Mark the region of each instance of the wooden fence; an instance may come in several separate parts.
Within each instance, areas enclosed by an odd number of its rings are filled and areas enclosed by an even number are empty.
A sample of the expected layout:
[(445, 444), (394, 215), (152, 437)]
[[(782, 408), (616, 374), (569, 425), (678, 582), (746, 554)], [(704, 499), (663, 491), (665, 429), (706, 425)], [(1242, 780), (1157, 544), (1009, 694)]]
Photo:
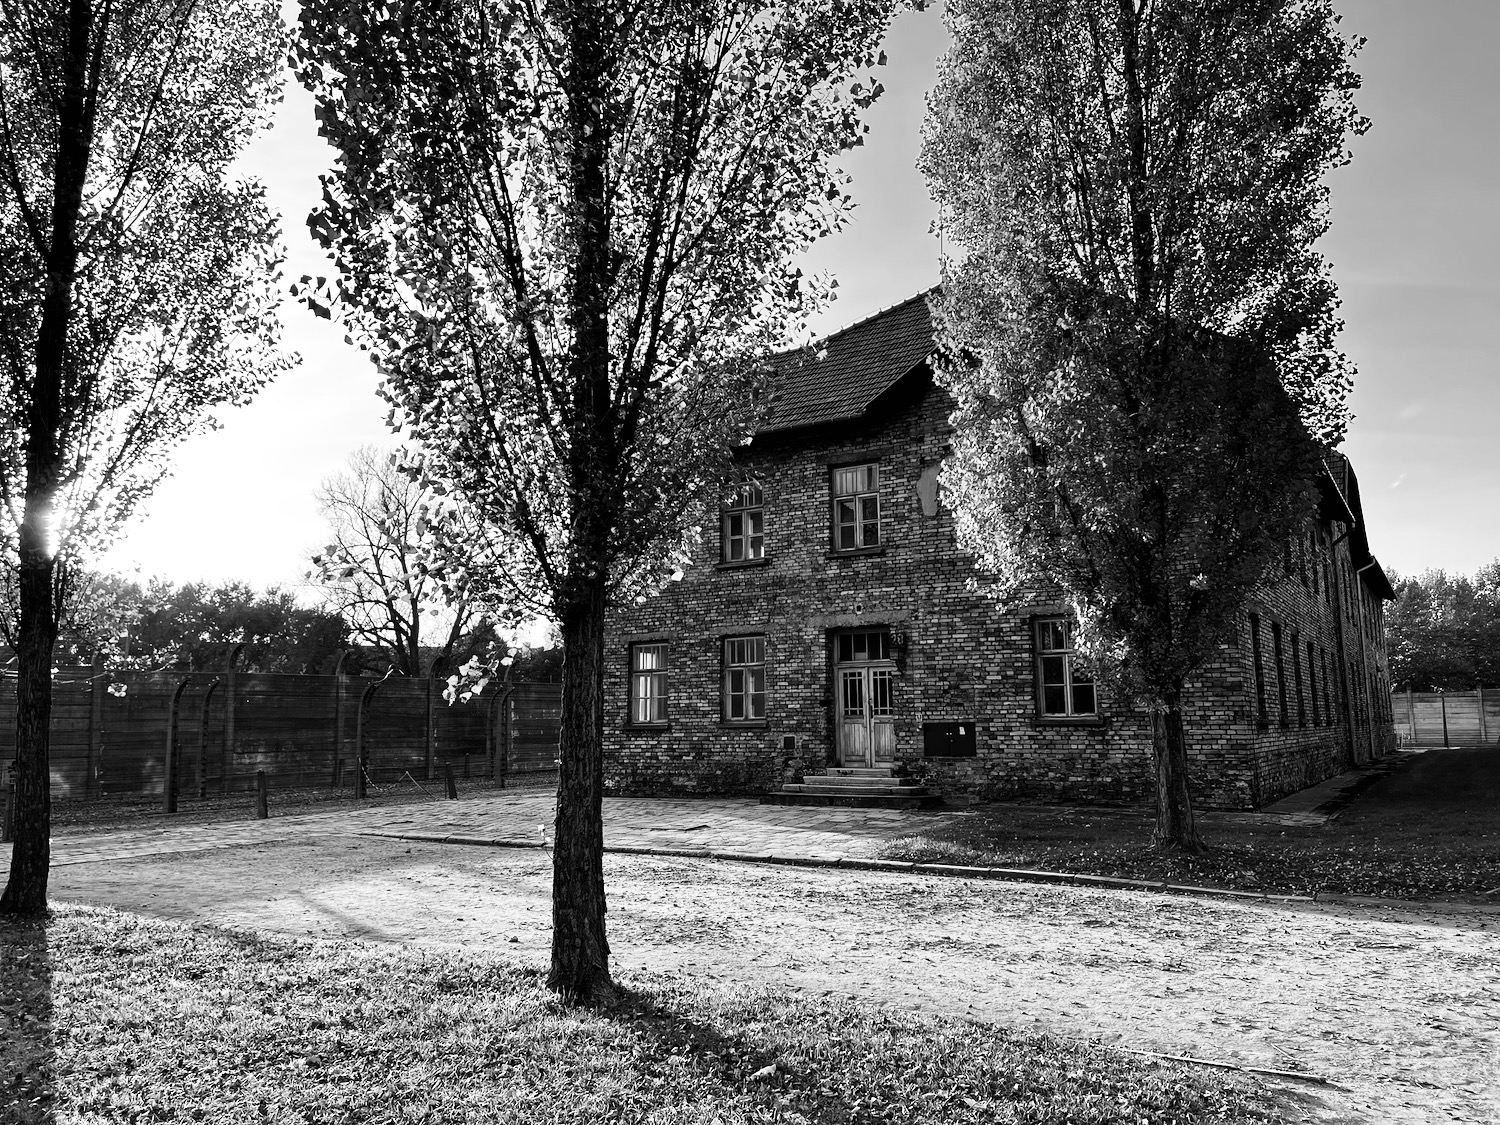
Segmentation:
[(1468, 691), (1436, 692), (1396, 691), (1392, 693), (1392, 711), (1399, 744), (1475, 747), (1500, 745), (1500, 688), (1476, 688)]
[[(525, 682), (494, 687), (467, 703), (446, 704), (440, 681), (251, 673), (110, 672), (97, 667), (55, 669), (50, 762), (54, 798), (163, 793), (168, 767), (169, 732), (178, 792), (184, 796), (252, 789), (261, 769), (277, 787), (354, 783), (354, 766), (363, 744), (368, 779), (379, 786), (410, 773), (416, 779), (440, 778), (449, 763), (458, 776), (489, 777), (554, 769), (560, 713), (560, 685)], [(16, 682), (12, 674), (0, 681), (0, 762), (14, 758)]]

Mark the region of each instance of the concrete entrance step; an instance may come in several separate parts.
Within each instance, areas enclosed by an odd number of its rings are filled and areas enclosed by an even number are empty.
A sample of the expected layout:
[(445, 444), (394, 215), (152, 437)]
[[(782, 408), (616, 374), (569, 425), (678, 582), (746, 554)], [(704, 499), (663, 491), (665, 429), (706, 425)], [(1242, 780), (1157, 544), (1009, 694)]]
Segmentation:
[(892, 777), (851, 777), (807, 776), (801, 784), (805, 788), (812, 788), (853, 792), (870, 790), (919, 787), (915, 779)]
[(762, 796), (761, 803), (768, 804), (884, 808), (925, 808), (942, 804), (941, 798), (931, 794), (913, 778), (898, 776), (892, 768), (834, 767), (820, 775), (806, 774), (801, 782), (787, 782), (776, 792)]
[(909, 810), (941, 807), (943, 802), (940, 796), (923, 792), (918, 795), (910, 791), (897, 795), (860, 793), (818, 792), (795, 792), (780, 791), (762, 795), (759, 803), (769, 805), (865, 808), (905, 809)]

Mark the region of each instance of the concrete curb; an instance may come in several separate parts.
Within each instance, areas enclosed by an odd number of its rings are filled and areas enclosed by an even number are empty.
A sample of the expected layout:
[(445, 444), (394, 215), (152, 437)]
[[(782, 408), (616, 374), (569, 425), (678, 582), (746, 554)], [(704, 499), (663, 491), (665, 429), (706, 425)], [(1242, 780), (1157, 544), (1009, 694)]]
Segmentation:
[[(1317, 900), (1309, 896), (1240, 891), (1072, 873), (836, 857), (814, 857), (639, 846), (605, 846), (605, 853), (658, 857), (704, 859), (774, 865), (905, 873), (928, 876), (955, 877), (1086, 886), (1110, 889), (1152, 891), (1273, 902), (1312, 903)], [(415, 842), (539, 850), (548, 848), (546, 843), (537, 841), (464, 836), (364, 831), (357, 835)]]

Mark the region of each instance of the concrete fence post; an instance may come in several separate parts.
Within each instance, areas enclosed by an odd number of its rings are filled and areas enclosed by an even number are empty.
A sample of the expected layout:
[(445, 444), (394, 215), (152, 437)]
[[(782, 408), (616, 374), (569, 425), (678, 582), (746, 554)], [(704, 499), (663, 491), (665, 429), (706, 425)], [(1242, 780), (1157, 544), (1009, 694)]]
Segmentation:
[(208, 769), (207, 765), (209, 737), (208, 733), (211, 704), (215, 692), (222, 684), (221, 678), (215, 677), (207, 686), (201, 706), (197, 760), (196, 794), (199, 799), (206, 799)]
[(178, 717), (182, 695), (192, 681), (190, 676), (179, 681), (170, 699), (166, 725), (166, 741), (164, 763), (164, 813), (175, 814), (177, 810), (180, 767), (177, 743)]
[(102, 653), (95, 652), (91, 662), (89, 738), (87, 750), (85, 792), (88, 797), (98, 797), (101, 791), (103, 736), (103, 708), (107, 685), (105, 681), (106, 675)]
[(332, 784), (336, 788), (340, 786), (342, 777), (344, 726), (344, 701), (343, 684), (345, 663), (352, 650), (346, 649), (340, 652), (333, 671), (334, 683), (333, 750)]
[(364, 688), (361, 694), (356, 713), (355, 782), (355, 797), (362, 800), (367, 796), (368, 768), (367, 738), (368, 734), (368, 708), (375, 692), (382, 681), (375, 681)]
[(244, 643), (239, 643), (231, 650), (224, 679), (226, 687), (224, 736), (221, 751), (220, 794), (229, 792), (231, 765), (236, 748), (235, 716), (236, 708), (236, 667), (245, 647)]

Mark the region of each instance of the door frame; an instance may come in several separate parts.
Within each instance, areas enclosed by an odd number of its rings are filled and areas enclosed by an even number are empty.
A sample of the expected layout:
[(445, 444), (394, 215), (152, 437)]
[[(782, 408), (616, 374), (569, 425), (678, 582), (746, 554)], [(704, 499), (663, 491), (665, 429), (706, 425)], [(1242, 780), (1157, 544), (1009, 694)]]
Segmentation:
[[(835, 758), (840, 768), (879, 768), (896, 764), (895, 741), (897, 665), (893, 655), (893, 643), (890, 627), (878, 625), (864, 628), (844, 628), (830, 633), (832, 720), (833, 724)], [(848, 761), (844, 709), (845, 674), (858, 670), (861, 674), (861, 692), (866, 751), (861, 760)], [(883, 637), (875, 657), (840, 659), (841, 638), (861, 635)], [(874, 715), (875, 681), (877, 673), (885, 673), (890, 685), (889, 712), (885, 715)], [(876, 726), (887, 727), (884, 737), (877, 737)], [(879, 756), (876, 747), (883, 742), (886, 754)], [(867, 654), (871, 646), (867, 639), (864, 647)]]

